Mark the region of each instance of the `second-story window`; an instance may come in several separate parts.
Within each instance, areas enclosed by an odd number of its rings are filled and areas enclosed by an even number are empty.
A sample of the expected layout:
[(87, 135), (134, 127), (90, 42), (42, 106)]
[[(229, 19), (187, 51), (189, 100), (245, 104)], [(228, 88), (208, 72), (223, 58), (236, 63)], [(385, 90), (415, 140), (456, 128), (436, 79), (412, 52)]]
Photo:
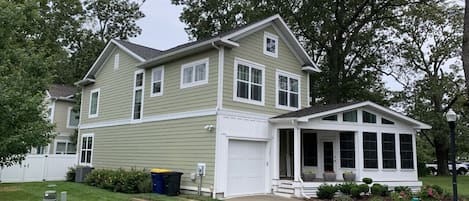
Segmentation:
[(79, 114), (73, 110), (73, 107), (69, 107), (68, 109), (67, 124), (67, 128), (76, 128), (78, 126), (79, 122)]
[(164, 71), (164, 67), (157, 67), (152, 70), (152, 76), (151, 95), (152, 97), (157, 96), (163, 95), (163, 89)]
[(89, 114), (89, 118), (93, 118), (98, 116), (99, 108), (99, 99), (100, 89), (98, 88), (99, 89), (95, 89), (90, 92), (90, 101)]
[(141, 120), (142, 116), (143, 102), (143, 98), (144, 78), (144, 70), (139, 70), (135, 72), (134, 85), (134, 96), (132, 114), (132, 119), (135, 120)]
[(196, 86), (208, 83), (208, 73), (209, 59), (207, 58), (205, 59), (199, 60), (191, 63), (185, 64), (181, 66), (181, 79), (180, 88), (184, 88)]
[(264, 67), (261, 65), (243, 59), (235, 58), (235, 81), (234, 96), (234, 100), (248, 103), (260, 105), (264, 105)]
[(298, 108), (300, 104), (300, 90), (299, 92), (300, 85), (299, 76), (283, 72), (277, 71), (277, 108), (286, 109), (290, 109), (294, 110), (298, 109)]

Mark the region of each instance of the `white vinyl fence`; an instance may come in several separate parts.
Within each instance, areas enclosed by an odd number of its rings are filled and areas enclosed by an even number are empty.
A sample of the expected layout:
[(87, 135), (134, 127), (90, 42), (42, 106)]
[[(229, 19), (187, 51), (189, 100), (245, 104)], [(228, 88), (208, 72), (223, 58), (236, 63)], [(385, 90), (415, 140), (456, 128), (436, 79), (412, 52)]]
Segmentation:
[(24, 161), (20, 164), (9, 167), (5, 167), (2, 169), (0, 169), (0, 182), (3, 183), (30, 182), (37, 181), (46, 181), (65, 180), (67, 171), (69, 167), (75, 166), (77, 162), (77, 155), (70, 155), (49, 154), (45, 155), (28, 155)]

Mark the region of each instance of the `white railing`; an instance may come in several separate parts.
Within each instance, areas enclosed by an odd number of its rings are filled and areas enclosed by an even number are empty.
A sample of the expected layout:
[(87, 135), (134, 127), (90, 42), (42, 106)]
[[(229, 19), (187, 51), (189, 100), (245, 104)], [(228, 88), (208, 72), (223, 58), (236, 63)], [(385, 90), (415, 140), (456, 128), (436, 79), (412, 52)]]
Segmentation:
[(307, 199), (310, 199), (311, 197), (307, 195), (306, 194), (304, 191), (304, 182), (301, 177), (299, 177), (300, 185), (301, 185), (300, 188), (301, 192), (300, 190), (302, 196)]

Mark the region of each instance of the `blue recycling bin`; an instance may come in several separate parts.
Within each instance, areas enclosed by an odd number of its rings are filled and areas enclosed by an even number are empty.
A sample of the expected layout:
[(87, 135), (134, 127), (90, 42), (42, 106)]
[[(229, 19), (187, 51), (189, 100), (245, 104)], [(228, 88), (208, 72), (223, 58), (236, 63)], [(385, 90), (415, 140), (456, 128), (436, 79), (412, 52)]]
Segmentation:
[(164, 178), (165, 178), (165, 174), (166, 174), (171, 171), (170, 170), (164, 169), (155, 168), (151, 170), (152, 186), (152, 191), (153, 193), (164, 194), (166, 193), (166, 186)]

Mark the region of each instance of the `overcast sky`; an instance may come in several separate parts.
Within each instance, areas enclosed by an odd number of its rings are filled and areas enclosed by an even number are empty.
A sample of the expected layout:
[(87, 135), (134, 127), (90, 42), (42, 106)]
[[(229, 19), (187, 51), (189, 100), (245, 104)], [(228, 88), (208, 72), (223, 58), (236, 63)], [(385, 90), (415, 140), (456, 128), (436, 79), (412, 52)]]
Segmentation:
[[(147, 16), (136, 23), (142, 28), (142, 34), (135, 38), (130, 39), (130, 41), (146, 46), (162, 50), (165, 50), (178, 45), (189, 41), (189, 38), (184, 29), (185, 25), (178, 19), (182, 11), (182, 6), (176, 6), (171, 4), (170, 0), (151, 0), (145, 2), (142, 7), (142, 10), (145, 14)], [(387, 87), (393, 90), (401, 90), (402, 88), (392, 77), (384, 77)]]

